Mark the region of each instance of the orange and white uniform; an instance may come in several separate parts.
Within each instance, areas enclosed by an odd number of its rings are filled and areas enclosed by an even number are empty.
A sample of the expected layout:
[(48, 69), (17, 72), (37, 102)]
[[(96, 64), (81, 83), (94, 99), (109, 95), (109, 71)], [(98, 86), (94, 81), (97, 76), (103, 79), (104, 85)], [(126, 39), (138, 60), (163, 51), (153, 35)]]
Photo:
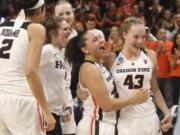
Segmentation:
[[(116, 112), (115, 111), (109, 112), (103, 112), (101, 108), (99, 107), (94, 99), (87, 88), (84, 88), (80, 83), (80, 88), (83, 90), (88, 92), (89, 94), (88, 98), (84, 101), (83, 102), (83, 106), (84, 110), (83, 113), (83, 117), (80, 121), (77, 128), (76, 135), (115, 135), (115, 125), (117, 121), (116, 114)], [(105, 83), (108, 91), (109, 92), (109, 96), (113, 98), (114, 96), (113, 91), (114, 93), (114, 88), (113, 79), (109, 71), (101, 64), (94, 63), (99, 69), (101, 72)], [(97, 83), (96, 85), (98, 85)]]

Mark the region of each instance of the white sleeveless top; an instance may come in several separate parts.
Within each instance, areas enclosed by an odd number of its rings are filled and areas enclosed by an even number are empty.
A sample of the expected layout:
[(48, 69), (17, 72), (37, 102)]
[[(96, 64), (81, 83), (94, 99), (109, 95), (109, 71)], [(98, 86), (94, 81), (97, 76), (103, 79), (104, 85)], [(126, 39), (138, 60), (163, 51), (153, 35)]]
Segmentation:
[(64, 59), (64, 55), (62, 51), (55, 47), (51, 44), (46, 44), (48, 45), (44, 45), (42, 51), (41, 55), (40, 66), (39, 70), (41, 79), (42, 81), (45, 94), (45, 95), (47, 99), (50, 110), (52, 112), (58, 115), (59, 115), (60, 112), (63, 104), (64, 102), (65, 81), (66, 77), (65, 64)]
[[(150, 58), (142, 51), (141, 50), (140, 56), (135, 60), (131, 61), (127, 59), (126, 58), (122, 53), (119, 53), (119, 54), (114, 63), (111, 69), (111, 72), (113, 76), (119, 97), (126, 97), (130, 95), (134, 89), (137, 89), (142, 88), (148, 91), (149, 92), (151, 92), (151, 81), (150, 83), (152, 76), (153, 64)], [(148, 97), (150, 98), (144, 103), (136, 105), (130, 105), (120, 110), (120, 116), (126, 115), (129, 116), (138, 117), (142, 117), (146, 115), (148, 115), (155, 112), (155, 106), (152, 100), (152, 97)]]
[(27, 28), (30, 23), (25, 21), (21, 27), (21, 28), (15, 30), (13, 29), (14, 23), (13, 21), (7, 21), (9, 22), (2, 23), (0, 26), (0, 93), (11, 93), (21, 95), (32, 95), (32, 93), (29, 86), (27, 82), (27, 79), (25, 73), (25, 68), (27, 53), (29, 42), (27, 30)]
[[(88, 89), (83, 87), (79, 81), (80, 88), (83, 90), (88, 92), (89, 94), (88, 98), (84, 101), (83, 102), (83, 116), (88, 117), (89, 117), (93, 118), (97, 120), (111, 123), (115, 124), (116, 122), (116, 115), (115, 111), (109, 112), (103, 112), (101, 108), (99, 107), (94, 99)], [(94, 63), (98, 68), (101, 72), (108, 91), (109, 92), (109, 96), (112, 98), (114, 98), (114, 86), (112, 76), (105, 66), (101, 64), (95, 63)], [(97, 85), (99, 84), (95, 84), (93, 85)]]

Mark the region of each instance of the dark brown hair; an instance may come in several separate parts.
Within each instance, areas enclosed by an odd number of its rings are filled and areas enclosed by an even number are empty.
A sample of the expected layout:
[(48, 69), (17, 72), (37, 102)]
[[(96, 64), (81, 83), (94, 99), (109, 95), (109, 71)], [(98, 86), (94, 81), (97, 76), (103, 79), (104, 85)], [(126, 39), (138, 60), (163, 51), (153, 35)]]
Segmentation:
[(60, 27), (59, 24), (60, 23), (64, 20), (66, 21), (67, 20), (63, 18), (58, 16), (53, 16), (55, 17), (51, 17), (47, 18), (44, 25), (46, 29), (46, 33), (47, 39), (46, 38), (47, 41), (45, 42), (50, 43), (52, 39), (51, 33), (53, 32), (57, 32), (59, 27)]

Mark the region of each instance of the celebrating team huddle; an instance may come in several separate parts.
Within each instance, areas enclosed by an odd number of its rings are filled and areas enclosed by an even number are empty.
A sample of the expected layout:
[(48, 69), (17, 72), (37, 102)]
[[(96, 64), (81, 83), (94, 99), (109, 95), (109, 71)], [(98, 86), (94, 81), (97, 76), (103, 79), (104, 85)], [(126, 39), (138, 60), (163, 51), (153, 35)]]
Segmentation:
[[(79, 33), (76, 32), (73, 25), (74, 21), (74, 16), (72, 7), (69, 2), (62, 0), (56, 3), (53, 16), (45, 19), (45, 4), (44, 0), (15, 0), (18, 16), (14, 19), (0, 24), (0, 121), (0, 135), (62, 135), (143, 135), (162, 135), (162, 131), (165, 132), (172, 128), (172, 117), (169, 110), (159, 89), (156, 78), (157, 68), (156, 56), (154, 52), (144, 47), (146, 33), (145, 24), (141, 19), (134, 17), (129, 17), (123, 21), (121, 34), (123, 41), (123, 47), (120, 52), (116, 55), (114, 51), (105, 48), (105, 37), (103, 32), (97, 28), (89, 29)], [(77, 94), (82, 103), (83, 115), (77, 126), (74, 117), (73, 99), (70, 91), (71, 77), (71, 71), (74, 66), (79, 69), (78, 75)], [(156, 106), (164, 113), (161, 122), (156, 112)]]

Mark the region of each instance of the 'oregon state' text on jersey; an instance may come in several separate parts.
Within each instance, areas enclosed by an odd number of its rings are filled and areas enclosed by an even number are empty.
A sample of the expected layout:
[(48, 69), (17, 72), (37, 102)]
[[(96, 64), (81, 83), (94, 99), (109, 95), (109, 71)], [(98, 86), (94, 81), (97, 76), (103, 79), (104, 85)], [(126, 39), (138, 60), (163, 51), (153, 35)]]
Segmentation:
[[(117, 91), (119, 95), (119, 97), (126, 97), (131, 95), (133, 90), (142, 88), (146, 90), (150, 93), (151, 91), (151, 85), (150, 87), (151, 81), (150, 83), (152, 76), (153, 64), (150, 58), (142, 51), (141, 50), (140, 56), (135, 60), (131, 61), (127, 59), (126, 58), (122, 53), (119, 53), (119, 54), (114, 63), (111, 69), (112, 74), (117, 88)], [(120, 114), (120, 116), (124, 116), (128, 115), (129, 116), (142, 117), (146, 115), (148, 115), (155, 112), (155, 106), (152, 100), (152, 97), (148, 97), (150, 98), (144, 103), (136, 105), (130, 105), (126, 107), (121, 109)]]

